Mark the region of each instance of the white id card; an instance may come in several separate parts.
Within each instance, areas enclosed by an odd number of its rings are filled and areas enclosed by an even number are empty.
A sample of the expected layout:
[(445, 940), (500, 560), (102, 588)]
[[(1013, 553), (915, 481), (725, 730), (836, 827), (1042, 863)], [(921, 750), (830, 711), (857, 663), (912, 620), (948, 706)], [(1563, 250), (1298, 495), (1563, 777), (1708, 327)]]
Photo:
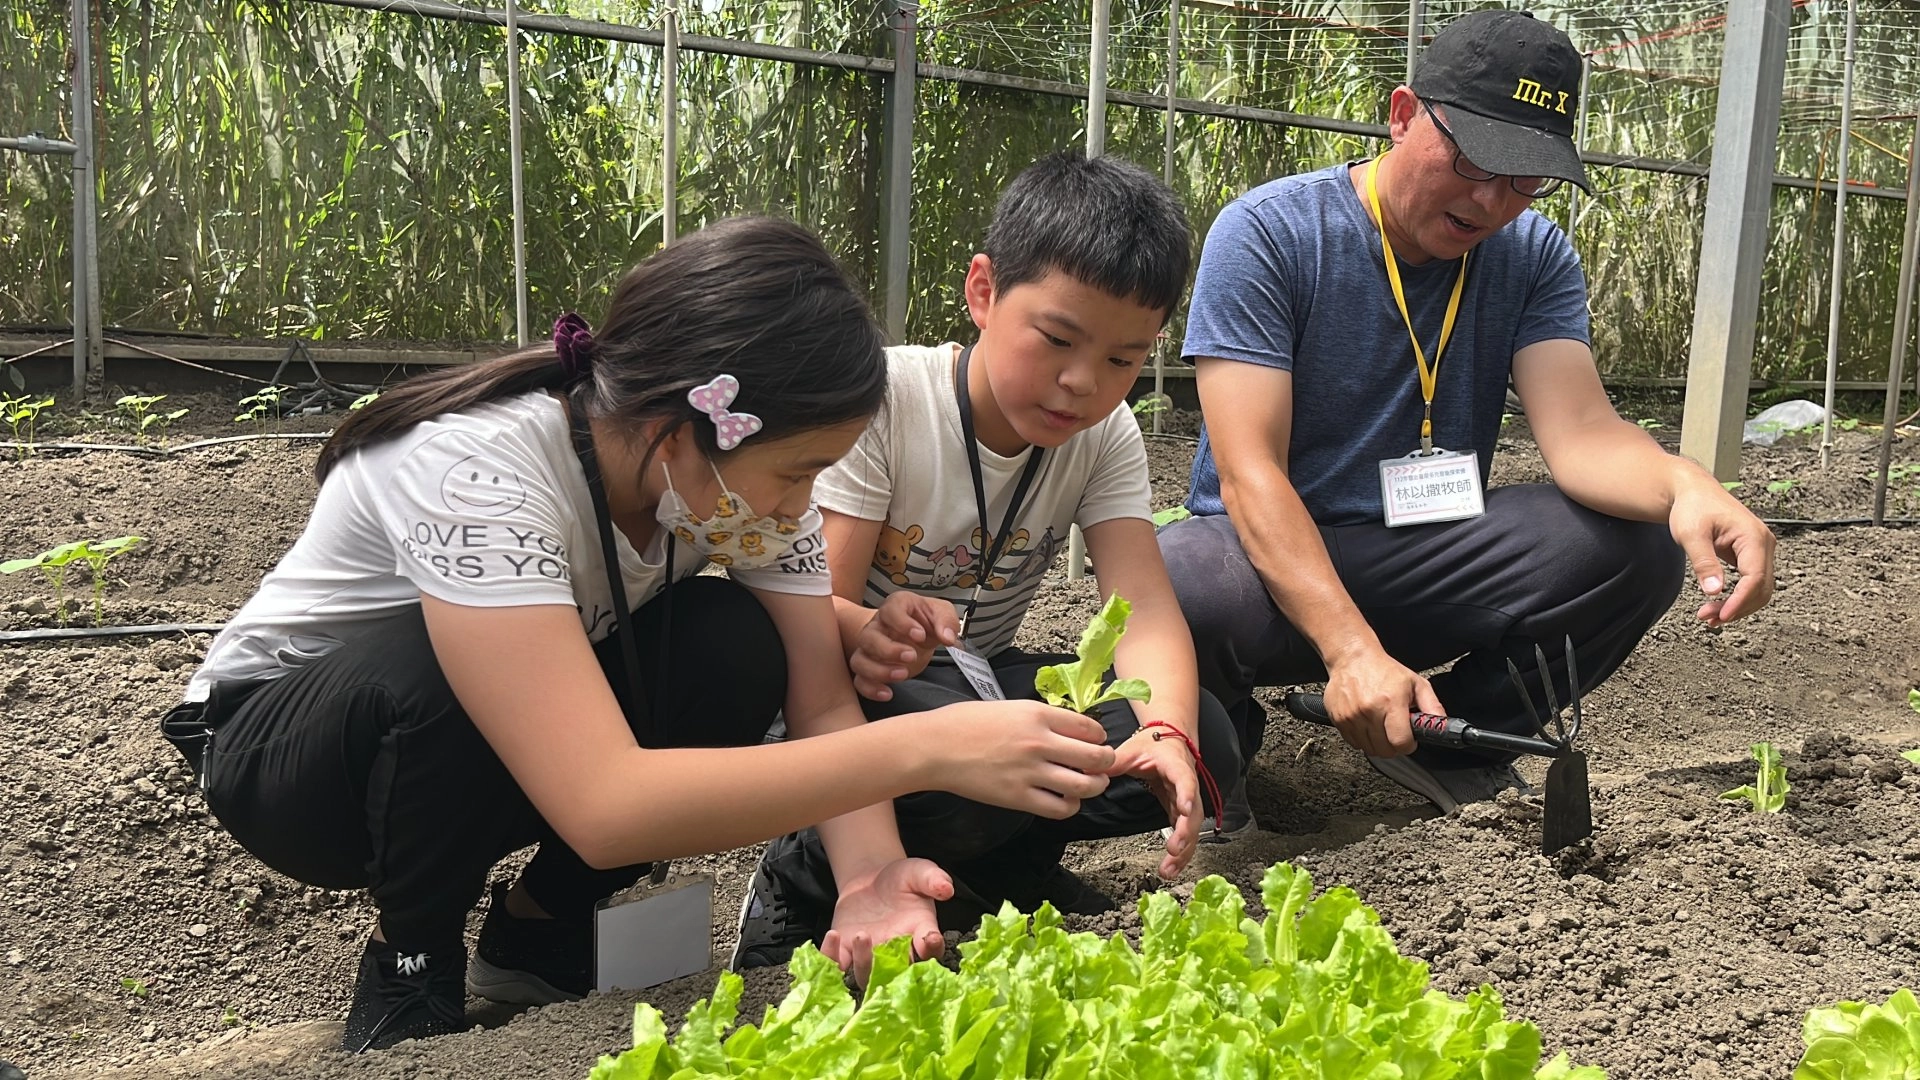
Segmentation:
[(1403, 458), (1387, 459), (1379, 463), (1381, 489), (1385, 524), (1391, 527), (1458, 520), (1480, 516), (1485, 512), (1484, 496), (1477, 464), (1477, 452), (1458, 453), (1438, 449), (1433, 454), (1423, 455), (1416, 451)]
[(944, 647), (961, 672), (983, 701), (1005, 701), (1004, 693), (989, 662), (959, 645)]

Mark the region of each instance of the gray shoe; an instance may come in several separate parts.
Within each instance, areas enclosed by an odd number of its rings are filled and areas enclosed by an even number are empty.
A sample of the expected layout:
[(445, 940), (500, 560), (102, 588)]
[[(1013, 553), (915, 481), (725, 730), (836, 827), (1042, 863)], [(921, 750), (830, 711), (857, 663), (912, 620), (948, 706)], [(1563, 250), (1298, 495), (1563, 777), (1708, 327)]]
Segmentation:
[(1461, 804), (1491, 800), (1504, 790), (1516, 789), (1526, 794), (1533, 790), (1510, 763), (1454, 769), (1431, 769), (1409, 757), (1368, 757), (1368, 761), (1377, 772), (1435, 804), (1443, 813), (1452, 814)]
[[(1214, 815), (1204, 815), (1200, 825), (1199, 842), (1205, 844), (1219, 844), (1232, 842), (1250, 834), (1258, 829), (1246, 795), (1246, 782), (1244, 778), (1235, 788), (1224, 796), (1226, 802), (1224, 819), (1216, 834)], [(1172, 835), (1172, 826), (1161, 828), (1160, 835), (1163, 841), (1170, 840)]]

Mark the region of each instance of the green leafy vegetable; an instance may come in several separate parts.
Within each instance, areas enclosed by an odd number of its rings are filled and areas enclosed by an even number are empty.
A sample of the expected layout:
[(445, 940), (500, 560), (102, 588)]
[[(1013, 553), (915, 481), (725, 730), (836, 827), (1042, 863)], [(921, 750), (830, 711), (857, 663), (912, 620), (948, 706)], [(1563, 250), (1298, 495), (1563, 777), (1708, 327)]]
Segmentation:
[(1833, 1007), (1811, 1010), (1803, 1025), (1806, 1052), (1792, 1075), (1793, 1080), (1903, 1080), (1920, 1076), (1920, 1005), (1911, 989), (1900, 989), (1883, 1005), (1843, 1001)]
[(1916, 765), (1920, 765), (1920, 749), (1913, 749), (1915, 750), (1902, 751), (1900, 756)]
[(1759, 742), (1751, 745), (1751, 755), (1759, 763), (1756, 782), (1724, 793), (1720, 797), (1727, 800), (1747, 800), (1756, 812), (1777, 813), (1784, 807), (1786, 795), (1791, 789), (1786, 777), (1786, 770), (1775, 747), (1769, 742)]
[(1920, 713), (1920, 689), (1910, 689), (1908, 694), (1907, 701), (1911, 709), (1917, 713)]
[(1149, 893), (1138, 902), (1143, 931), (1138, 949), (1125, 937), (1065, 932), (1061, 916), (1046, 904), (1030, 919), (1009, 906), (982, 921), (976, 940), (962, 944), (959, 971), (933, 963), (910, 963), (904, 937), (879, 948), (865, 1001), (857, 1010), (836, 965), (807, 945), (791, 960), (792, 990), (759, 1021), (731, 1030), (743, 988), (739, 976), (724, 972), (711, 1000), (696, 1005), (674, 1038), (652, 1005), (636, 1005), (634, 1049), (601, 1059), (590, 1080), (708, 1080), (721, 1077), (981, 1080), (1030, 1077), (1105, 1080), (1215, 1076), (1409, 1078), (1472, 1077), (1481, 1080), (1606, 1080), (1599, 1068), (1571, 1066), (1564, 1054), (1542, 1065), (1540, 1035), (1531, 1023), (1505, 1020), (1499, 996), (1487, 986), (1458, 1001), (1430, 988), (1427, 965), (1399, 955), (1377, 914), (1348, 889), (1335, 888), (1314, 899), (1308, 874), (1282, 863), (1268, 870), (1264, 883), (1265, 923), (1247, 918), (1241, 894), (1218, 875), (1201, 879), (1184, 909), (1166, 892)]
[(1113, 594), (1082, 635), (1077, 651), (1078, 661), (1039, 668), (1035, 678), (1036, 688), (1049, 704), (1088, 713), (1101, 704), (1122, 699), (1144, 703), (1150, 701), (1152, 691), (1142, 679), (1121, 679), (1101, 688), (1105, 672), (1111, 667), (1119, 639), (1123, 635), (1132, 606), (1118, 594)]
[(1152, 516), (1152, 522), (1157, 527), (1162, 527), (1177, 521), (1184, 520), (1192, 516), (1191, 512), (1183, 505), (1176, 505), (1154, 512)]
[(70, 567), (77, 563), (86, 563), (92, 572), (95, 620), (97, 626), (104, 615), (102, 603), (106, 584), (105, 571), (107, 564), (144, 539), (138, 536), (123, 536), (103, 541), (76, 541), (58, 545), (34, 556), (0, 563), (0, 574), (9, 574), (31, 568), (39, 568), (54, 587), (56, 595), (56, 615), (63, 625), (67, 622), (66, 607), (65, 577)]

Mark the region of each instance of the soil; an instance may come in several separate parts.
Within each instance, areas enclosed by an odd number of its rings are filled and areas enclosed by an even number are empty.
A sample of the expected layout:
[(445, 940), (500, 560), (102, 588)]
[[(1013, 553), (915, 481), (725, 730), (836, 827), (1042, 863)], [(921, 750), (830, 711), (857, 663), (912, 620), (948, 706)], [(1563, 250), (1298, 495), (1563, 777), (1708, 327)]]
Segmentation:
[[(1553, 859), (1539, 854), (1539, 798), (1510, 796), (1441, 819), (1326, 732), (1274, 715), (1251, 790), (1262, 832), (1232, 844), (1204, 847), (1187, 879), (1218, 872), (1249, 890), (1269, 862), (1288, 857), (1375, 904), (1404, 951), (1430, 963), (1435, 986), (1455, 994), (1490, 983), (1515, 1014), (1540, 1024), (1547, 1045), (1624, 1078), (1785, 1077), (1798, 1056), (1803, 1012), (1838, 999), (1877, 999), (1920, 980), (1920, 773), (1896, 752), (1920, 745), (1920, 718), (1904, 702), (1920, 671), (1920, 531), (1843, 527), (1782, 530), (1776, 600), (1756, 618), (1713, 632), (1693, 621), (1698, 595), (1684, 595), (1615, 677), (1586, 702), (1597, 834)], [(237, 848), (211, 818), (154, 722), (178, 697), (210, 637), (186, 633), (0, 645), (0, 1054), (36, 1079), (113, 1077), (583, 1077), (597, 1055), (627, 1046), (634, 993), (519, 1013), (469, 1004), (487, 1028), (352, 1059), (333, 1050), (372, 910), (362, 895), (311, 889), (270, 873)], [(220, 622), (297, 537), (313, 495), (314, 443), (257, 441), (162, 456), (51, 451), (0, 465), (0, 556), (24, 555), (82, 535), (148, 538), (109, 569), (103, 611), (107, 624)], [(1745, 453), (1739, 495), (1767, 517), (1854, 518), (1867, 514), (1877, 432), (1843, 431), (1828, 470), (1807, 436)], [(1057, 569), (1022, 632), (1029, 648), (1069, 648), (1098, 602), (1092, 579), (1069, 583)], [(1126, 898), (1151, 885), (1155, 837), (1079, 845), (1069, 862), (1095, 884)], [(1747, 744), (1765, 738), (1783, 748), (1794, 790), (1784, 813), (1763, 816), (1716, 796), (1753, 778)], [(28, 572), (0, 578), (0, 629), (56, 625), (49, 584)], [(757, 851), (745, 848), (699, 861), (719, 879), (713, 947), (722, 952)], [(1157, 506), (1183, 496), (1191, 441), (1149, 440)], [(1920, 516), (1920, 437), (1898, 439), (1890, 516)], [(1496, 462), (1496, 483), (1547, 478), (1521, 418), (1513, 421)], [(673, 1021), (714, 986), (711, 971), (645, 993)], [(193, 406), (220, 421), (176, 426), (173, 436), (233, 434), (231, 393)], [(761, 970), (748, 979), (748, 1017), (784, 992), (784, 973)], [(1090, 930), (1137, 930), (1129, 911), (1081, 922)], [(86, 572), (78, 571), (74, 624), (92, 623)], [(83, 425), (58, 437), (123, 438), (125, 433)], [(1191, 435), (1192, 415), (1171, 414), (1162, 426)], [(286, 421), (323, 430), (326, 416)]]

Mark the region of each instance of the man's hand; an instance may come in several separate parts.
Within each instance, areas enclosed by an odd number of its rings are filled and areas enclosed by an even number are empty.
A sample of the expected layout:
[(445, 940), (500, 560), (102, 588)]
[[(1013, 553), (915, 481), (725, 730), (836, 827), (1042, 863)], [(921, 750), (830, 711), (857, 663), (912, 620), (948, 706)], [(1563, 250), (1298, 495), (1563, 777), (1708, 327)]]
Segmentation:
[[(1757, 611), (1769, 601), (1773, 590), (1776, 539), (1768, 527), (1713, 479), (1703, 474), (1699, 481), (1688, 484), (1676, 493), (1668, 521), (1672, 537), (1686, 553), (1705, 600), (1696, 615), (1701, 621), (1716, 628)], [(1728, 594), (1723, 559), (1732, 561), (1739, 574), (1738, 584)]]
[(1197, 769), (1183, 741), (1173, 737), (1154, 739), (1152, 730), (1143, 729), (1130, 736), (1118, 749), (1109, 776), (1131, 776), (1143, 782), (1160, 802), (1172, 828), (1158, 873), (1162, 879), (1171, 881), (1183, 872), (1196, 851), (1203, 806), (1198, 794)]
[(1376, 644), (1337, 661), (1329, 660), (1329, 679), (1323, 701), (1338, 730), (1351, 745), (1374, 757), (1394, 757), (1411, 753), (1416, 747), (1410, 721), (1412, 711), (1444, 715), (1444, 709), (1427, 679), (1398, 663)]
[(938, 646), (958, 644), (958, 617), (950, 602), (903, 590), (889, 595), (862, 630), (848, 662), (856, 691), (867, 699), (884, 702), (892, 698), (891, 684), (920, 675)]
[(888, 863), (868, 880), (848, 883), (841, 889), (831, 928), (823, 940), (821, 952), (854, 975), (858, 984), (864, 988), (871, 972), (874, 947), (902, 936), (909, 936), (913, 960), (933, 959), (944, 953), (944, 939), (938, 925), (934, 904), (954, 895), (951, 878), (936, 864), (925, 859), (905, 858)]

